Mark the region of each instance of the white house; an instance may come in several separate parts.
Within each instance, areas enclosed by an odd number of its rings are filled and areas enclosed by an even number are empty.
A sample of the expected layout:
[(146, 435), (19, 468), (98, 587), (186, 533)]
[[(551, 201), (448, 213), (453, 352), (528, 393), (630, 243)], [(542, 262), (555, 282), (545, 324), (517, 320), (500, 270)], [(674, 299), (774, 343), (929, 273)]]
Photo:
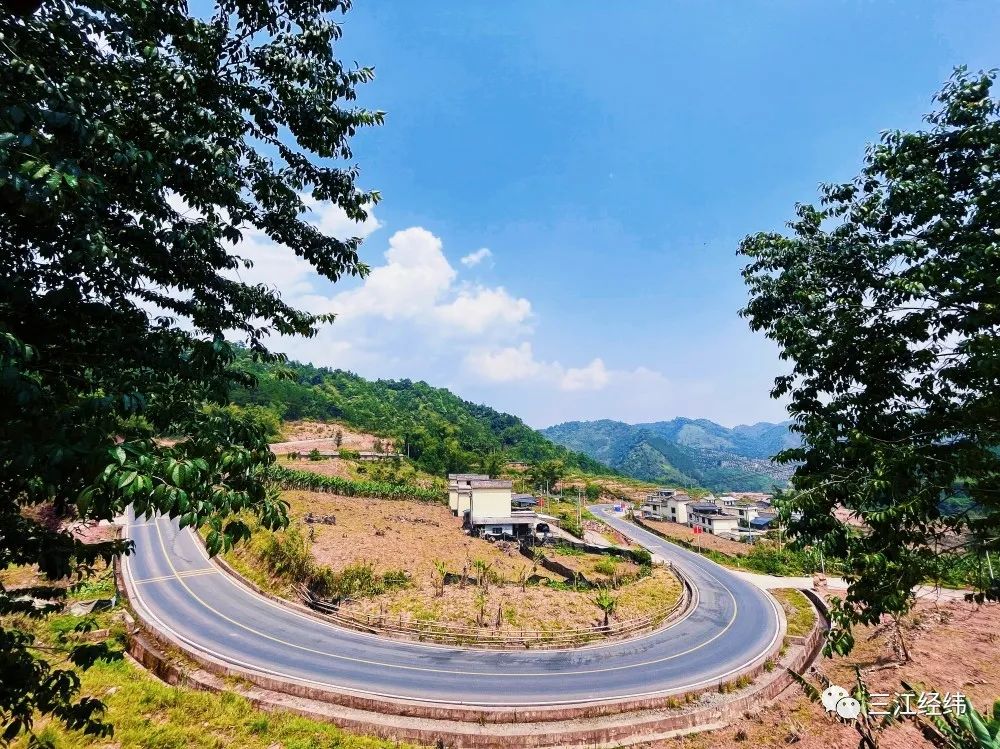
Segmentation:
[(730, 511), (736, 513), (740, 520), (741, 526), (749, 526), (751, 521), (758, 517), (760, 513), (760, 508), (754, 504), (740, 504), (732, 507)]
[[(465, 519), (472, 533), (489, 538), (515, 538), (527, 536), (540, 529), (539, 517), (535, 512), (523, 509), (513, 510), (514, 496), (512, 492), (512, 481), (508, 480), (481, 478), (474, 478), (469, 481), (471, 497), (469, 510)], [(527, 495), (517, 495), (523, 501)]]
[(510, 518), (512, 514), (512, 480), (481, 478), (476, 477), (470, 480), (471, 497), (469, 517), (472, 524), (476, 526), (477, 520), (488, 518)]
[(449, 507), (454, 515), (461, 516), (470, 509), (472, 492), (471, 487), (471, 481), (489, 479), (489, 475), (477, 474), (456, 474), (448, 474), (449, 484)]
[(693, 503), (688, 506), (688, 525), (692, 527), (699, 526), (703, 532), (715, 535), (734, 533), (738, 530), (741, 521), (738, 515), (715, 504)]
[(645, 503), (641, 507), (642, 517), (657, 520), (668, 520), (681, 523), (688, 523), (688, 506), (693, 500), (686, 494), (672, 490), (662, 488), (647, 496)]

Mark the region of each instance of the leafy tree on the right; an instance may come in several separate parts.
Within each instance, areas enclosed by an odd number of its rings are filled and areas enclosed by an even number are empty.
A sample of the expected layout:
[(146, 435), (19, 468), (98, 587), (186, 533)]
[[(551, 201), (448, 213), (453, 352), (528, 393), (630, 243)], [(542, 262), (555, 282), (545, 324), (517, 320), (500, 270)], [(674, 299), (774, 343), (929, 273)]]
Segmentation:
[(945, 579), (973, 586), (977, 602), (1000, 597), (1000, 461), (1000, 104), (991, 94), (996, 72), (970, 74), (962, 67), (935, 97), (936, 107), (918, 132), (889, 131), (867, 150), (863, 170), (853, 182), (821, 186), (819, 206), (799, 205), (788, 235), (770, 232), (745, 237), (738, 252), (750, 260), (743, 272), (751, 297), (741, 314), (778, 344), (792, 371), (776, 379), (772, 397), (786, 397), (802, 446), (779, 454), (779, 460), (798, 462), (790, 492), (780, 501), (783, 518), (797, 543), (814, 545), (843, 560), (850, 587), (844, 601), (837, 602), (831, 650), (844, 653), (853, 645), (849, 626), (901, 615), (913, 605), (915, 585)]

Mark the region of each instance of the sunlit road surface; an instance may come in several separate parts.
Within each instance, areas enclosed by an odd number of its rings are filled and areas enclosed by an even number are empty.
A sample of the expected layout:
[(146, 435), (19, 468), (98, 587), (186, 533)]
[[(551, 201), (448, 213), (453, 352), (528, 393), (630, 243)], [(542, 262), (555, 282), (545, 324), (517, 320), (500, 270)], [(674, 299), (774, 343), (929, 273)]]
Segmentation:
[(629, 640), (568, 650), (489, 651), (393, 640), (341, 628), (274, 602), (252, 591), (214, 565), (190, 529), (179, 530), (175, 520), (127, 517), (126, 534), (136, 545), (122, 567), (130, 601), (142, 617), (192, 650), (244, 669), (291, 682), (338, 691), (450, 705), (501, 706), (544, 706), (637, 698), (683, 692), (731, 678), (765, 658), (775, 646), (781, 632), (781, 617), (772, 599), (756, 587), (705, 558), (668, 543), (596, 506), (595, 514), (682, 571), (696, 588), (696, 602), (687, 615), (665, 628)]

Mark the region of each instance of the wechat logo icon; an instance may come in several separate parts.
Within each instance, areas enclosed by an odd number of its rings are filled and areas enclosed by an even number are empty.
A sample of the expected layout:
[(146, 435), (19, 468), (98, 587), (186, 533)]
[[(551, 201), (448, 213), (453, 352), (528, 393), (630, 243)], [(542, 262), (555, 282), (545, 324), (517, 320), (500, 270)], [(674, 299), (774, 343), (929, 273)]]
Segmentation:
[(846, 720), (853, 720), (859, 717), (861, 710), (861, 703), (844, 688), (836, 685), (831, 685), (821, 693), (821, 702), (827, 712), (835, 712), (840, 717)]

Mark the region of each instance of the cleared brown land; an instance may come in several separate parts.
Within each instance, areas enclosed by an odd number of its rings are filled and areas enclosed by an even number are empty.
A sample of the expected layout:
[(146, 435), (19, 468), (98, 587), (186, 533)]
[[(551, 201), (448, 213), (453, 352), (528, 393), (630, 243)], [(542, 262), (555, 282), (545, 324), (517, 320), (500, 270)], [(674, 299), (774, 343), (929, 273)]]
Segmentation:
[(447, 506), (439, 504), (361, 498), (302, 491), (288, 491), (282, 495), (290, 504), (292, 517), (301, 518), (308, 512), (336, 515), (336, 525), (314, 525), (315, 537), (312, 549), (316, 561), (337, 571), (358, 561), (370, 561), (380, 569), (405, 569), (415, 578), (429, 577), (435, 570), (434, 560), (444, 561), (450, 571), (459, 572), (467, 562), (471, 573), (472, 561), (478, 558), (492, 564), (495, 572), (508, 577), (515, 575), (520, 566), (532, 564), (516, 550), (463, 535), (459, 518), (453, 517)]
[(335, 476), (350, 479), (356, 478), (356, 470), (353, 462), (337, 458), (317, 461), (305, 460), (295, 460), (285, 459), (281, 460), (281, 465), (292, 469), (312, 472), (323, 476)]
[[(546, 579), (561, 580), (521, 554), (514, 544), (495, 544), (463, 534), (460, 523), (445, 506), (426, 503), (352, 498), (309, 492), (285, 492), (294, 518), (309, 513), (336, 516), (336, 525), (314, 525), (313, 555), (317, 562), (337, 571), (359, 563), (370, 562), (379, 573), (403, 569), (411, 578), (411, 586), (345, 604), (345, 613), (402, 617), (404, 621), (430, 620), (469, 625), (484, 621), (494, 627), (499, 611), (502, 631), (567, 629), (602, 624), (604, 615), (594, 601), (595, 591), (556, 590), (543, 584), (522, 586), (519, 582), (533, 574)], [(652, 575), (622, 587), (614, 593), (619, 597), (615, 620), (633, 619), (674, 603), (680, 595), (680, 585), (671, 572), (658, 568)], [(442, 562), (449, 573), (479, 577), (475, 562), (479, 559), (488, 566), (489, 585), (484, 588), (473, 584), (449, 584), (439, 596), (435, 583), (440, 578), (434, 562)], [(606, 556), (586, 554), (579, 556), (558, 555), (558, 561), (586, 567), (588, 579), (601, 584), (611, 580), (592, 569)], [(636, 565), (618, 563), (622, 572), (639, 570)]]
[(375, 441), (381, 440), (385, 449), (391, 447), (391, 441), (369, 434), (353, 430), (340, 424), (305, 421), (285, 422), (282, 429), (283, 441), (272, 443), (271, 450), (277, 454), (286, 454), (292, 452), (307, 453), (313, 449), (324, 451), (334, 451), (338, 449), (335, 437), (338, 430), (343, 434), (340, 449), (359, 451), (373, 451)]
[(659, 521), (642, 519), (643, 523), (669, 537), (700, 544), (702, 548), (711, 549), (731, 555), (745, 555), (749, 549), (747, 545), (740, 542), (706, 533), (700, 534), (696, 537), (691, 528), (685, 525), (668, 521)]
[[(891, 631), (883, 628), (865, 627), (858, 629), (856, 647), (849, 658), (818, 659), (816, 666), (835, 683), (851, 689), (854, 682), (853, 666), (858, 664), (871, 691), (884, 694), (902, 691), (900, 680), (940, 693), (961, 691), (981, 713), (988, 713), (1000, 693), (1000, 660), (997, 656), (1000, 639), (1000, 606), (994, 604), (978, 608), (966, 603), (953, 602), (937, 607), (922, 602), (907, 621), (906, 632), (913, 662), (900, 665), (893, 652)], [(722, 730), (661, 742), (650, 746), (701, 749), (794, 746), (798, 749), (856, 749), (859, 735), (852, 729), (826, 717), (822, 707), (809, 702), (794, 684), (783, 692), (778, 701), (761, 712)], [(911, 724), (892, 727), (881, 735), (881, 749), (921, 749), (931, 746)]]

